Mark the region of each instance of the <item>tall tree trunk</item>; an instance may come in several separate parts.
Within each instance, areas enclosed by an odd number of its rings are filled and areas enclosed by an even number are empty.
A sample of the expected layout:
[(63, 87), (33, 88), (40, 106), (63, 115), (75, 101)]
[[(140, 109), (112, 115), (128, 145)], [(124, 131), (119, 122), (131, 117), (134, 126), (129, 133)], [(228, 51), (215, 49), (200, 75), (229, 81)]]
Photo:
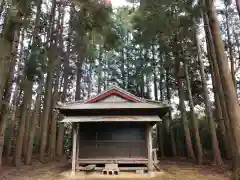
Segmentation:
[[(37, 49), (39, 44), (38, 41), (40, 30), (40, 20), (41, 10), (42, 0), (37, 0), (36, 4), (37, 8), (37, 10), (35, 22), (35, 26), (33, 32), (33, 40), (31, 46), (33, 53)], [(30, 130), (29, 132), (29, 130), (31, 125), (30, 119), (32, 119), (32, 111), (30, 108), (29, 113), (29, 118), (27, 118), (25, 132), (24, 138), (23, 151), (24, 157), (26, 156), (27, 152), (29, 137)], [(32, 54), (30, 54), (30, 56), (35, 56)]]
[[(63, 154), (63, 150), (65, 149), (63, 149), (64, 133), (64, 123), (59, 123), (58, 127), (58, 131), (56, 151), (56, 155), (59, 157), (61, 157)], [(64, 70), (65, 68), (64, 73), (64, 77), (63, 92), (61, 99), (62, 102), (65, 102), (66, 100), (67, 95), (68, 81), (68, 70), (66, 68), (67, 68), (65, 65)], [(67, 62), (69, 60), (67, 59), (63, 60)]]
[[(5, 131), (8, 123), (8, 119), (10, 108), (10, 101), (9, 103), (11, 96), (11, 89), (12, 83), (8, 83), (8, 84), (5, 90), (6, 94), (5, 92), (6, 96), (4, 98), (5, 103), (4, 104), (2, 108), (2, 112), (0, 124), (0, 135), (1, 135), (3, 140), (2, 141), (0, 144), (0, 166), (2, 162), (3, 149), (4, 147)], [(12, 79), (8, 79), (8, 82), (12, 82)], [(12, 76), (9, 77), (12, 78)]]
[(7, 75), (11, 70), (11, 66), (16, 63), (13, 61), (17, 60), (11, 56), (13, 55), (12, 53), (17, 44), (18, 45), (19, 38), (19, 34), (21, 27), (23, 23), (23, 17), (25, 12), (21, 10), (22, 5), (20, 1), (16, 6), (16, 4), (12, 4), (12, 5), (8, 10), (6, 17), (4, 19), (3, 31), (0, 38), (0, 47), (1, 51), (0, 56), (0, 110), (1, 108), (3, 103), (2, 99), (4, 91), (6, 80), (7, 82)]
[(27, 116), (27, 109), (30, 108), (31, 101), (32, 97), (32, 91), (33, 83), (32, 81), (25, 78), (24, 83), (24, 97), (22, 109), (22, 112), (19, 124), (18, 132), (16, 142), (16, 148), (15, 153), (13, 157), (13, 163), (16, 167), (17, 166), (20, 164), (22, 155), (23, 139), (24, 138), (25, 124)]
[[(184, 156), (183, 144), (179, 138), (176, 138), (177, 152), (178, 156), (181, 156), (179, 157)], [(178, 126), (174, 128), (176, 132), (176, 137), (179, 137), (181, 133), (180, 131), (181, 125), (178, 125)]]
[[(124, 88), (128, 89), (130, 82), (129, 78), (130, 80), (130, 72), (128, 71), (124, 73), (126, 73), (126, 87)], [(130, 51), (128, 47), (126, 50), (126, 59), (130, 59)], [(127, 43), (129, 40), (129, 34), (131, 33), (127, 32)], [(129, 63), (126, 63), (126, 69), (127, 69), (131, 68), (129, 67)]]
[[(41, 136), (40, 153), (40, 161), (42, 162), (46, 161), (44, 160), (45, 156), (45, 153), (47, 145), (48, 132), (49, 124), (49, 116), (51, 107), (52, 95), (53, 77), (53, 72), (52, 62), (50, 62), (48, 67), (49, 71), (47, 75), (47, 77), (45, 89), (44, 102), (44, 106), (42, 118), (42, 125), (41, 129), (42, 131)], [(51, 58), (49, 61), (52, 61), (55, 60)]]
[(206, 5), (207, 11), (209, 18), (209, 22), (211, 29), (216, 55), (217, 62), (219, 69), (222, 84), (226, 101), (227, 108), (230, 122), (230, 126), (232, 129), (234, 148), (234, 168), (233, 179), (237, 179), (236, 180), (240, 178), (240, 143), (240, 129), (239, 131), (240, 123), (240, 113), (238, 100), (236, 96), (236, 92), (229, 68), (227, 59), (224, 50), (224, 45), (222, 39), (221, 40), (220, 25), (217, 16), (216, 9), (212, 0), (206, 0)]
[(158, 90), (157, 81), (157, 77), (156, 70), (157, 72), (156, 64), (155, 53), (156, 55), (154, 45), (153, 43), (152, 48), (152, 61), (153, 75), (154, 92), (154, 98), (157, 102), (158, 98)]
[[(17, 81), (16, 79), (15, 89), (13, 94), (12, 109), (11, 119), (10, 119), (8, 127), (8, 141), (6, 144), (6, 151), (7, 157), (10, 157), (12, 144), (12, 139), (14, 131), (15, 125), (16, 112), (17, 108), (17, 103), (19, 102), (22, 89), (21, 89), (19, 93), (20, 85), (24, 83), (22, 83), (24, 77), (21, 75), (20, 74), (21, 69), (21, 65), (23, 58), (23, 53), (25, 34), (25, 29), (24, 29), (21, 34), (20, 45), (19, 43), (20, 47), (19, 57), (20, 61), (17, 66), (17, 69), (15, 74)], [(17, 43), (14, 49), (15, 49), (14, 57), (15, 58), (17, 57), (18, 45)], [(12, 68), (11, 66), (12, 71), (9, 72), (14, 72), (15, 64), (14, 60), (12, 63)], [(11, 77), (10, 78), (12, 84), (12, 78), (13, 80), (14, 73), (11, 73)], [(4, 90), (6, 91), (10, 94), (8, 95), (11, 96), (12, 91), (10, 90)]]
[(100, 45), (99, 53), (99, 57), (98, 58), (99, 62), (98, 73), (98, 93), (101, 93), (101, 89), (102, 85), (101, 87), (102, 79), (102, 69), (103, 61), (102, 63), (103, 59), (103, 49)]
[(220, 101), (220, 97), (218, 93), (217, 94), (216, 85), (216, 79), (215, 75), (213, 71), (212, 65), (210, 65), (211, 70), (212, 82), (213, 89), (215, 102), (216, 114), (215, 116), (219, 124), (221, 131), (224, 143), (224, 148), (226, 153), (226, 157), (227, 159), (231, 158), (231, 149), (228, 138), (227, 138), (225, 125), (223, 117), (223, 112)]
[(164, 99), (164, 88), (163, 83), (164, 75), (163, 60), (162, 54), (160, 54), (160, 80), (159, 84), (160, 94), (160, 101), (163, 101)]
[[(49, 153), (50, 159), (55, 160), (56, 156), (56, 146), (57, 124), (57, 118), (58, 114), (57, 111), (53, 110), (51, 114), (51, 133), (49, 145), (50, 146), (49, 149)], [(54, 97), (54, 99), (58, 99), (58, 94), (55, 94)], [(53, 105), (54, 107), (56, 100), (53, 100), (52, 106)]]
[(213, 42), (212, 33), (211, 33), (209, 24), (208, 15), (205, 13), (203, 13), (204, 27), (206, 35), (207, 46), (209, 63), (210, 63), (210, 67), (212, 67), (216, 83), (215, 82), (216, 88), (216, 93), (217, 93), (219, 97), (222, 110), (223, 120), (224, 120), (225, 128), (229, 143), (229, 155), (232, 156), (233, 152), (233, 140), (229, 122), (230, 122), (226, 104), (225, 99), (222, 83), (220, 78), (219, 70), (216, 57), (215, 48)]
[(48, 58), (49, 56), (48, 65), (48, 70), (46, 84), (45, 89), (44, 102), (44, 106), (42, 120), (42, 127), (40, 150), (40, 161), (44, 162), (45, 153), (47, 145), (47, 140), (49, 121), (49, 117), (51, 106), (52, 97), (53, 77), (53, 73), (55, 65), (55, 63), (54, 62), (57, 57), (56, 48), (56, 42), (53, 42), (54, 38), (53, 29), (54, 31), (54, 22), (56, 11), (56, 0), (53, 0), (52, 3), (50, 19), (49, 25), (50, 25), (48, 32), (48, 36), (50, 41), (50, 46), (48, 50)]
[(31, 162), (33, 150), (33, 146), (34, 142), (36, 129), (37, 123), (40, 113), (41, 97), (42, 88), (42, 84), (40, 81), (39, 86), (37, 92), (36, 102), (35, 103), (35, 107), (33, 113), (31, 124), (30, 132), (29, 137), (27, 148), (27, 152), (25, 158), (25, 164), (29, 165)]
[(234, 0), (236, 1), (236, 5), (239, 17), (240, 19), (240, 0)]
[(200, 66), (200, 71), (201, 79), (203, 84), (204, 94), (204, 99), (206, 115), (208, 119), (210, 128), (212, 144), (212, 148), (214, 156), (214, 161), (217, 165), (221, 165), (223, 164), (221, 156), (221, 151), (220, 153), (219, 146), (216, 131), (216, 125), (213, 119), (212, 111), (210, 103), (210, 98), (208, 92), (207, 85), (207, 81), (205, 75), (204, 64), (200, 54), (201, 52), (199, 41), (197, 33), (197, 28), (195, 28), (195, 41), (197, 49), (197, 56)]
[(157, 80), (157, 76), (155, 70), (154, 73), (153, 77), (154, 76), (153, 78), (154, 90), (154, 98), (157, 102), (158, 98), (158, 91)]
[(193, 100), (191, 87), (190, 82), (188, 70), (188, 66), (187, 62), (184, 62), (185, 77), (186, 81), (187, 90), (189, 102), (190, 109), (192, 121), (193, 123), (193, 128), (195, 141), (197, 154), (197, 164), (202, 164), (203, 158), (203, 154), (201, 141), (199, 133), (197, 118), (196, 119), (195, 113)]
[(20, 91), (19, 93), (19, 89), (20, 83), (23, 81), (21, 80), (22, 76), (20, 74), (17, 78), (17, 79), (14, 92), (13, 95), (12, 107), (11, 116), (10, 122), (8, 128), (8, 141), (6, 145), (6, 154), (8, 158), (11, 156), (12, 143), (14, 131), (15, 125), (16, 113), (17, 109), (17, 105), (18, 103), (20, 104), (19, 100), (21, 95)]
[[(0, 115), (3, 116), (4, 116), (4, 113), (9, 113), (5, 111), (4, 112), (4, 107), (1, 105), (7, 105), (9, 101), (9, 99), (11, 95), (11, 90), (12, 82), (14, 75), (15, 70), (14, 70), (16, 62), (18, 48), (19, 44), (20, 34), (20, 29), (18, 29), (18, 31), (16, 30), (13, 38), (14, 38), (15, 41), (12, 44), (11, 51), (12, 49), (11, 55), (8, 60), (9, 62), (8, 72), (6, 73), (6, 77), (3, 78), (8, 81), (3, 81), (5, 82), (3, 92), (3, 96), (0, 97), (3, 99), (0, 99)], [(3, 123), (1, 117), (0, 118), (0, 126), (1, 128), (1, 123)], [(23, 38), (25, 37), (23, 36), (22, 36)], [(1, 131), (0, 133), (1, 135)], [(5, 109), (6, 111), (6, 108)]]
[[(14, 69), (16, 60), (16, 56), (19, 43), (20, 31), (20, 29), (18, 29), (18, 32), (16, 29), (14, 36), (14, 38), (16, 41), (12, 43), (12, 52), (9, 60), (7, 61), (10, 61), (9, 67), (9, 71), (7, 77), (6, 86), (3, 99), (4, 103), (1, 103), (0, 101), (0, 108), (1, 113), (0, 120), (0, 137), (4, 138), (2, 139), (4, 140), (5, 132), (7, 124), (9, 111), (9, 104), (11, 96), (11, 92), (12, 84), (14, 73), (15, 72)], [(0, 165), (1, 165), (4, 141), (3, 142), (1, 145), (0, 143)], [(0, 96), (0, 100), (1, 102), (3, 100), (1, 100), (2, 96)], [(4, 106), (1, 106), (2, 105)]]
[(60, 67), (59, 65), (57, 72), (56, 78), (54, 86), (54, 91), (52, 101), (52, 110), (50, 118), (51, 118), (51, 128), (50, 137), (49, 150), (49, 154), (51, 159), (54, 160), (56, 155), (56, 143), (57, 123), (57, 111), (54, 110), (54, 108), (59, 98), (59, 89), (58, 91), (60, 72)]
[(126, 77), (125, 62), (125, 51), (123, 50), (125, 50), (123, 46), (121, 53), (121, 61), (122, 59), (121, 64), (121, 69), (122, 79), (123, 89), (127, 88), (126, 87)]
[(27, 111), (27, 114), (25, 126), (24, 136), (23, 143), (23, 154), (24, 158), (25, 158), (27, 151), (28, 146), (28, 142), (30, 130), (29, 131), (30, 127), (30, 123), (32, 118), (32, 111), (30, 107)]
[(178, 79), (179, 96), (179, 103), (181, 112), (181, 116), (183, 124), (184, 131), (185, 135), (185, 140), (187, 148), (188, 158), (189, 156), (192, 160), (196, 161), (196, 160), (192, 144), (191, 139), (190, 131), (189, 128), (189, 124), (188, 122), (186, 110), (184, 102), (184, 93), (183, 80), (179, 78)]
[[(61, 101), (64, 102), (65, 102), (67, 97), (67, 93), (69, 82), (70, 67), (69, 66), (69, 59), (71, 51), (71, 39), (72, 31), (71, 24), (72, 26), (73, 16), (74, 9), (72, 6), (70, 9), (70, 17), (69, 21), (70, 27), (68, 35), (68, 39), (67, 51), (64, 57), (64, 61), (63, 64), (64, 68), (63, 77), (63, 92), (61, 97)], [(59, 158), (60, 157), (62, 156), (64, 151), (63, 147), (64, 135), (64, 123), (59, 123), (58, 128), (58, 132), (56, 148), (56, 154)]]
[[(176, 143), (174, 138), (173, 127), (171, 126), (172, 120), (172, 114), (170, 109), (169, 114), (169, 118), (170, 124), (169, 122), (170, 134), (171, 140), (172, 152), (174, 156), (177, 156)], [(170, 82), (170, 78), (169, 67), (167, 67), (166, 70), (166, 90), (168, 103), (170, 106), (171, 102), (171, 97)]]
[[(59, 89), (61, 89), (62, 85), (60, 79), (61, 67), (62, 63), (61, 61), (61, 57), (58, 57), (57, 62), (58, 63), (56, 67), (56, 74), (54, 86), (54, 91), (52, 101), (52, 109), (50, 119), (51, 117), (51, 127), (50, 134), (49, 151), (50, 159), (55, 160), (56, 154), (56, 148), (57, 130), (57, 119), (58, 113), (54, 109), (55, 106), (60, 97), (59, 96)], [(58, 9), (59, 14), (58, 17), (57, 29), (59, 30), (58, 35), (59, 43), (59, 47), (62, 49), (64, 49), (63, 40), (62, 41), (63, 31), (64, 12), (64, 8), (60, 7)]]
[[(80, 100), (81, 98), (81, 93), (83, 90), (82, 85), (81, 87), (82, 75), (82, 71), (83, 73), (82, 67), (84, 62), (86, 58), (86, 45), (84, 41), (85, 35), (85, 29), (83, 28), (81, 28), (79, 32), (79, 36), (82, 41), (80, 43), (79, 52), (77, 62), (76, 64), (77, 68), (77, 76), (76, 85), (75, 100)], [(81, 16), (85, 17), (83, 16), (85, 16), (85, 11), (84, 13), (83, 11)]]
[[(162, 156), (164, 156), (164, 144), (167, 143), (163, 141), (167, 138), (165, 137), (169, 137), (169, 132), (170, 120), (167, 118), (166, 118), (162, 121), (164, 122), (160, 124), (159, 127), (158, 132), (159, 130), (159, 135), (161, 151)], [(163, 54), (160, 50), (159, 54), (160, 58), (160, 63), (159, 61), (160, 67), (160, 80), (159, 84), (160, 94), (160, 101), (163, 102), (165, 98), (164, 95), (164, 78), (165, 80), (164, 63)]]
[(182, 48), (181, 44), (179, 48), (178, 41), (179, 38), (177, 34), (174, 38), (175, 50), (173, 53), (174, 53), (175, 59), (176, 61), (174, 67), (175, 73), (175, 77), (177, 81), (178, 86), (179, 102), (179, 107), (181, 114), (181, 119), (182, 121), (185, 138), (185, 142), (188, 156), (189, 157), (194, 161), (196, 161), (196, 159), (193, 148), (192, 144), (190, 131), (189, 128), (189, 124), (186, 109), (184, 101), (185, 97), (184, 84), (184, 70), (181, 64), (180, 58), (181, 59), (180, 55), (179, 50), (183, 51), (183, 46)]
[(77, 74), (76, 87), (75, 100), (81, 100), (81, 94), (82, 88), (81, 86), (82, 82), (81, 84), (82, 76), (82, 71), (83, 59), (81, 59), (81, 56), (79, 60), (78, 61), (80, 62), (77, 62)]
[(235, 71), (235, 67), (234, 63), (235, 65), (233, 54), (233, 50), (231, 38), (230, 34), (229, 23), (229, 17), (228, 6), (229, 5), (225, 4), (226, 8), (225, 15), (226, 19), (226, 23), (227, 37), (228, 46), (230, 63), (232, 79), (235, 86), (236, 88), (236, 82)]
[(160, 154), (162, 158), (165, 154), (164, 151), (164, 126), (163, 128), (164, 124), (161, 122), (160, 121), (157, 125), (158, 137), (158, 145), (160, 149)]
[(88, 100), (91, 96), (92, 90), (92, 82), (93, 68), (93, 59), (90, 60), (89, 71), (87, 79), (88, 77), (88, 83), (87, 96)]

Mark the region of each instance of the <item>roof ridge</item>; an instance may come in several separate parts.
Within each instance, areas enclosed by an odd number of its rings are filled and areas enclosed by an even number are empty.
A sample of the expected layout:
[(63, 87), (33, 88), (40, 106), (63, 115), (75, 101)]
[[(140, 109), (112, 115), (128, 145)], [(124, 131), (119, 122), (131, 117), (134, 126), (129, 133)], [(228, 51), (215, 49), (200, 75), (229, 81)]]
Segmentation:
[(135, 98), (140, 100), (141, 102), (141, 97), (139, 97), (133, 94), (128, 91), (127, 91), (122, 88), (118, 86), (114, 86), (119, 90), (122, 91), (127, 94)]
[(84, 104), (99, 96), (106, 93), (114, 88), (111, 87), (109, 88), (108, 88), (105, 90), (94, 96), (89, 98), (82, 103)]
[(118, 86), (114, 85), (111, 85), (111, 86), (102, 92), (93, 97), (92, 97), (88, 99), (83, 102), (84, 104), (89, 102), (94, 99), (104, 94), (105, 94), (110, 91), (116, 89), (114, 90), (120, 91), (120, 92), (132, 97), (137, 100), (141, 102), (145, 102), (139, 97), (138, 97), (131, 93)]

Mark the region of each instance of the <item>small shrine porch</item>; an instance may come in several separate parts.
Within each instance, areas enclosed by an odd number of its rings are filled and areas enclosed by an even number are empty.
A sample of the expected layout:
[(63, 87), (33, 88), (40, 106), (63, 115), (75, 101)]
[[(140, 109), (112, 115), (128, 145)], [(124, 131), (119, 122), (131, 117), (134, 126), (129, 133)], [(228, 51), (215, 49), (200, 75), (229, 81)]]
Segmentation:
[[(117, 164), (120, 170), (136, 170), (141, 164), (143, 169), (148, 170), (149, 174), (154, 170), (153, 156), (152, 129), (155, 124), (161, 121), (161, 117), (165, 115), (169, 111), (169, 107), (160, 103), (161, 102), (152, 101), (137, 97), (122, 89), (114, 86), (93, 98), (86, 101), (70, 102), (72, 103), (61, 104), (58, 108), (65, 117), (62, 121), (64, 123), (72, 123), (73, 131), (72, 158), (72, 171), (74, 175), (76, 170), (82, 170), (84, 165), (103, 165), (112, 163)], [(93, 168), (103, 170), (105, 166), (97, 166)]]

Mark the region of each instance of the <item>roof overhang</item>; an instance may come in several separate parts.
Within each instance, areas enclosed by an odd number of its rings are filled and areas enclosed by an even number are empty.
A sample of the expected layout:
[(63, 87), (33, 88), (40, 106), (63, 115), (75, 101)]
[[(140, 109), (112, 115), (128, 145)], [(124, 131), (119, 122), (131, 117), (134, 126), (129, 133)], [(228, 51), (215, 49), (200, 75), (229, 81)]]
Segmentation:
[(56, 109), (64, 110), (62, 109), (75, 110), (93, 109), (160, 109), (165, 107), (167, 107), (162, 105), (151, 103), (88, 103), (84, 104), (78, 103), (80, 104), (75, 103), (77, 104), (69, 104), (65, 106), (58, 108)]
[(65, 117), (61, 122), (66, 123), (86, 122), (160, 122), (162, 121), (160, 117), (158, 116), (71, 116), (73, 117), (67, 116), (69, 117)]
[(93, 116), (114, 115), (139, 115), (137, 116), (143, 115), (147, 115), (151, 116), (156, 115), (162, 117), (169, 112), (170, 108), (170, 107), (152, 103), (100, 103), (94, 103), (84, 104), (78, 103), (80, 104), (69, 104), (56, 109), (59, 109), (60, 113), (66, 116)]
[[(72, 116), (70, 117), (79, 116), (103, 116), (107, 115), (112, 116), (123, 115), (127, 116), (132, 115), (139, 116), (143, 115), (144, 116), (159, 116), (160, 118), (167, 114), (170, 110), (170, 106), (161, 102), (149, 100), (149, 99), (140, 98), (118, 87), (114, 86), (101, 93), (96, 96), (85, 101), (79, 101), (63, 103), (57, 103), (57, 106), (54, 108), (59, 110), (62, 115), (67, 116)], [(127, 101), (104, 101), (104, 99), (111, 96), (118, 96)]]

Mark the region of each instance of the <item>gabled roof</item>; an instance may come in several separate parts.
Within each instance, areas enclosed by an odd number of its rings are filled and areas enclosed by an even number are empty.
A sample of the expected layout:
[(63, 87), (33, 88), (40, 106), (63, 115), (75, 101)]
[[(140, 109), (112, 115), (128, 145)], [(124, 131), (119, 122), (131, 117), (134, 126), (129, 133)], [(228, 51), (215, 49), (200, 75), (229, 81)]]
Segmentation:
[(111, 86), (110, 88), (106, 90), (94, 97), (89, 99), (83, 103), (94, 103), (104, 99), (107, 97), (111, 96), (112, 95), (116, 95), (122, 97), (122, 98), (127, 100), (131, 102), (143, 102), (140, 98), (128, 92), (117, 86)]
[[(161, 108), (161, 111), (167, 112), (167, 109), (170, 109), (169, 105), (163, 104), (162, 102), (150, 100), (148, 99), (140, 98), (116, 86), (113, 86), (108, 89), (104, 91), (96, 96), (85, 101), (79, 101), (71, 102), (60, 104), (55, 108), (58, 109), (62, 112), (71, 111), (71, 112), (75, 111), (82, 112), (88, 112), (92, 110), (96, 110), (94, 112), (98, 111), (99, 113), (105, 110), (117, 111), (119, 110), (124, 111), (128, 110), (131, 112), (138, 110), (143, 112), (146, 111), (150, 112), (151, 111), (159, 111)], [(127, 101), (125, 102), (114, 102), (114, 104), (111, 102), (105, 101), (103, 101), (109, 97), (113, 97), (114, 96), (118, 96), (123, 99)]]

